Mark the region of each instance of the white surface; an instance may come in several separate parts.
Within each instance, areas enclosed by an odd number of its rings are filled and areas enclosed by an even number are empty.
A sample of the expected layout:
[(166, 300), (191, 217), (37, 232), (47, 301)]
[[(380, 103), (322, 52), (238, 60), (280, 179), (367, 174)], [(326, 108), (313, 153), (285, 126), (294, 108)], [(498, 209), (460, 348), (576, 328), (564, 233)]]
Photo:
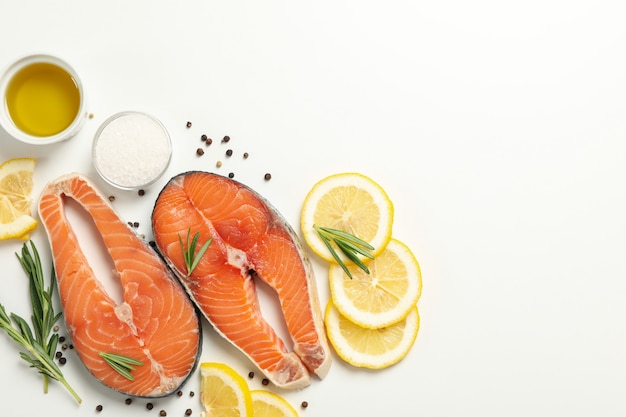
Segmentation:
[[(16, 144), (0, 132), (0, 160), (21, 156), (38, 156), (35, 195), (49, 179), (73, 170), (95, 175), (89, 159), (92, 134), (107, 117), (124, 109), (154, 113), (168, 128), (176, 149), (166, 177), (187, 169), (215, 169), (215, 160), (224, 160), (222, 169), (263, 194), (297, 227), (301, 201), (315, 181), (331, 173), (353, 170), (369, 175), (384, 187), (396, 205), (394, 236), (409, 245), (422, 265), (421, 331), (410, 355), (397, 366), (377, 373), (354, 369), (337, 359), (327, 378), (300, 392), (284, 393), (303, 416), (448, 416), (455, 415), (498, 416), (622, 416), (626, 411), (623, 395), (626, 388), (626, 237), (626, 199), (623, 184), (626, 173), (626, 25), (626, 3), (619, 1), (399, 1), (382, 3), (317, 1), (306, 5), (286, 1), (240, 2), (0, 1), (0, 64), (30, 52), (48, 52), (66, 59), (82, 76), (94, 117), (72, 141), (40, 149)], [(64, 367), (67, 376), (85, 400), (80, 407), (55, 383), (47, 396), (41, 393), (39, 376), (20, 361), (15, 347), (4, 335), (0, 339), (0, 409), (5, 416), (93, 416), (98, 402), (106, 407), (100, 415), (147, 415), (141, 400), (126, 407), (124, 398), (93, 382), (76, 359)], [(28, 315), (26, 283), (13, 254), (20, 247), (18, 242), (1, 242), (2, 275), (0, 299), (9, 310)], [(140, 198), (134, 193), (116, 192), (115, 206), (124, 219), (140, 221), (139, 233), (148, 233), (150, 208), (165, 177)], [(246, 373), (251, 367), (228, 345), (207, 329), (202, 359), (224, 361)], [(198, 396), (161, 402), (149, 415), (165, 407), (169, 416), (180, 416), (189, 404), (199, 416)], [(324, 263), (315, 262), (323, 302), (328, 298)], [(204, 132), (216, 141), (201, 158), (194, 154)], [(235, 156), (227, 160), (218, 139), (228, 133)], [(33, 236), (41, 249), (46, 247), (41, 227)], [(298, 407), (303, 399), (311, 405), (304, 411)], [(262, 181), (266, 171), (272, 173), (272, 181)], [(185, 391), (198, 385), (194, 378)]]

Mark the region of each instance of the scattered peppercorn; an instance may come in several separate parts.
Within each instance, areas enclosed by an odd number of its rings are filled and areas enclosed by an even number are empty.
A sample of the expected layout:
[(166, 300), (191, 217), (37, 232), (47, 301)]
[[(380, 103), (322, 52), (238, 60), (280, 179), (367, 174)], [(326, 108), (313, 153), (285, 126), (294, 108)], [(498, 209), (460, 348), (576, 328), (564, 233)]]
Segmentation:
[(254, 377), (254, 373), (255, 372), (251, 371), (248, 373), (248, 377), (251, 379), (255, 378)]
[(183, 392), (179, 390), (177, 393), (177, 396), (180, 397), (183, 395)]
[(125, 402), (126, 405), (130, 405), (132, 403), (132, 399), (131, 398), (127, 398), (125, 401)]
[(201, 148), (197, 148), (196, 153), (198, 154), (196, 155), (202, 156), (204, 154), (204, 150)]
[(267, 182), (268, 181), (271, 179), (271, 175), (270, 173), (266, 173), (264, 176), (264, 178)]
[(212, 144), (212, 142), (213, 142), (211, 138), (207, 138), (206, 141), (206, 145), (208, 146)]
[(153, 408), (153, 404), (149, 402), (146, 404), (146, 408), (149, 410), (152, 410)]
[(115, 197), (112, 195), (108, 197), (108, 198), (110, 202), (114, 202), (115, 201)]
[(222, 162), (221, 161), (217, 161), (216, 164), (216, 165), (218, 168), (222, 166)]
[(59, 342), (62, 343), (66, 341), (64, 340), (66, 340), (64, 336), (60, 336), (59, 338)]
[(133, 222), (133, 227), (137, 228), (137, 226), (138, 228), (140, 224), (138, 223), (140, 222)]
[(234, 179), (234, 173), (232, 172), (231, 171), (228, 175), (228, 177), (232, 179), (233, 177)]
[(303, 408), (307, 408), (308, 406), (308, 402), (306, 401), (302, 401), (301, 406)]
[(190, 416), (192, 414), (192, 410), (188, 408), (187, 410), (186, 408), (185, 415), (186, 416)]
[(66, 350), (68, 347), (68, 345), (64, 343), (65, 344), (62, 344), (61, 348), (63, 349), (61, 350)]
[(102, 411), (103, 407), (102, 405), (97, 405), (96, 407), (96, 411), (98, 412)]
[(208, 138), (206, 134), (202, 134), (201, 137), (201, 141), (206, 141)]
[(61, 357), (60, 359), (59, 357), (59, 363), (62, 365), (66, 364), (67, 360), (65, 357)]
[(88, 119), (93, 119), (94, 118), (94, 114), (93, 113), (89, 113), (88, 117), (90, 118)]
[(186, 124), (186, 127), (189, 128), (193, 125), (192, 124), (189, 120)]
[(74, 345), (72, 344), (70, 344), (69, 347), (70, 350), (74, 349)]
[(62, 355), (63, 355), (61, 351), (57, 351), (55, 354), (55, 356), (57, 359), (62, 357)]
[(223, 137), (222, 142), (222, 143), (226, 143), (230, 141), (230, 137), (227, 135)]
[(262, 384), (266, 386), (269, 384), (269, 380), (267, 378), (263, 378), (262, 380)]
[(138, 195), (141, 196), (145, 195), (145, 190), (141, 189), (139, 190), (138, 191)]
[(54, 333), (55, 332), (58, 332), (59, 328), (58, 324), (57, 326), (56, 324), (53, 328)]
[(194, 397), (195, 394), (194, 391), (190, 391), (189, 395), (190, 397)]
[(167, 414), (165, 410), (161, 410), (159, 413), (159, 416), (163, 417), (167, 416)]
[(226, 154), (227, 158), (228, 157), (232, 156), (233, 152), (232, 149), (228, 149), (225, 154)]
[(249, 153), (247, 152), (246, 151), (243, 155), (243, 158), (246, 159), (249, 157)]

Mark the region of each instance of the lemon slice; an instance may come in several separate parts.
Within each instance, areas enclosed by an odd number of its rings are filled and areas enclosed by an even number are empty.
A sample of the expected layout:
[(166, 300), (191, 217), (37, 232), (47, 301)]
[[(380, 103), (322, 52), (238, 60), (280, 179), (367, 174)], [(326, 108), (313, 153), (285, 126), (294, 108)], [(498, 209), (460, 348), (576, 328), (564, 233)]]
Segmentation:
[(328, 336), (330, 342), (339, 356), (345, 361), (353, 366), (374, 369), (382, 369), (397, 363), (405, 357), (413, 346), (418, 333), (420, 321), (417, 307), (414, 306), (404, 320), (386, 327), (378, 329), (367, 329), (355, 324), (342, 315), (330, 301), (326, 307), (325, 322)]
[(264, 390), (251, 390), (254, 417), (298, 417), (298, 414), (294, 408), (282, 397), (272, 392)]
[(250, 417), (253, 415), (252, 400), (249, 388), (245, 379), (230, 367), (221, 363), (207, 362), (203, 362), (200, 367), (201, 385), (201, 402), (206, 410), (202, 414), (203, 417)]
[(350, 320), (362, 327), (371, 328), (377, 328), (384, 327), (397, 322), (405, 318), (415, 305), (421, 295), (422, 283), (420, 267), (415, 257), (409, 248), (403, 243), (393, 237), (389, 242), (384, 251), (373, 259), (365, 262), (371, 272), (368, 274), (353, 264), (348, 266), (353, 278), (349, 278), (339, 265), (334, 264), (330, 266), (329, 273), (330, 288), (332, 300), (339, 311)]
[(27, 239), (31, 231), (35, 229), (37, 222), (31, 215), (31, 200), (30, 196), (33, 186), (33, 174), (35, 166), (35, 160), (31, 158), (15, 158), (7, 161), (0, 165), (0, 240), (14, 238)]
[[(304, 239), (314, 253), (331, 262), (335, 262), (330, 252), (313, 227), (315, 225), (340, 230), (351, 234), (371, 244), (375, 249), (371, 252), (374, 257), (384, 250), (391, 237), (394, 210), (393, 205), (383, 188), (367, 176), (357, 173), (350, 172), (331, 175), (321, 180), (314, 185), (305, 198), (301, 214), (301, 227)], [(340, 257), (347, 263), (347, 259), (341, 252), (337, 251)]]

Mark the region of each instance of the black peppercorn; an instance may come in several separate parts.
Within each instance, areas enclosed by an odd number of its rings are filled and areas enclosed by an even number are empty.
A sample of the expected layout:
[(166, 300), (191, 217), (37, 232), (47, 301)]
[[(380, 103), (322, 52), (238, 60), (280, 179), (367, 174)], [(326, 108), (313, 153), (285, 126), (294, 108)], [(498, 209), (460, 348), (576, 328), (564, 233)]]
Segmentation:
[(249, 153), (247, 152), (246, 151), (243, 155), (243, 158), (246, 159), (249, 157)]
[(269, 384), (269, 380), (267, 378), (263, 378), (262, 380), (262, 384), (266, 386)]
[(230, 137), (227, 135), (223, 137), (222, 142), (222, 143), (226, 143), (230, 141)]
[(67, 362), (67, 359), (64, 357), (60, 357), (62, 358), (59, 358), (59, 362), (62, 366), (63, 365)]
[(228, 175), (228, 177), (232, 179), (233, 177), (234, 179), (234, 173), (232, 172), (231, 171)]
[(103, 407), (102, 405), (97, 405), (96, 407), (96, 411), (98, 412), (102, 411)]
[(198, 154), (196, 155), (202, 156), (204, 154), (204, 150), (201, 148), (197, 148), (196, 153)]
[(228, 149), (226, 152), (226, 156), (228, 157), (232, 156), (233, 152), (232, 149)]
[(165, 410), (161, 410), (159, 413), (159, 416), (163, 417), (167, 416), (167, 414)]
[(207, 138), (206, 141), (206, 145), (208, 146), (212, 144), (212, 142), (213, 142), (211, 138)]
[(186, 124), (186, 127), (189, 128), (193, 125), (192, 124), (189, 120)]
[(125, 402), (126, 405), (130, 405), (132, 403), (132, 399), (131, 398), (127, 398), (125, 401)]
[(152, 410), (153, 408), (153, 404), (149, 402), (146, 404), (146, 408), (149, 410)]
[(145, 195), (145, 190), (141, 189), (139, 190), (138, 191), (138, 195), (141, 196)]
[(250, 371), (248, 375), (248, 376), (250, 379), (254, 378), (254, 372), (252, 371)]
[(192, 414), (192, 410), (188, 408), (187, 410), (186, 408), (185, 415), (186, 416), (190, 416)]
[(202, 141), (206, 141), (208, 138), (206, 134), (202, 134), (204, 135), (201, 135), (201, 139)]
[(267, 182), (268, 181), (271, 179), (271, 175), (270, 173), (266, 173), (264, 176), (264, 178)]

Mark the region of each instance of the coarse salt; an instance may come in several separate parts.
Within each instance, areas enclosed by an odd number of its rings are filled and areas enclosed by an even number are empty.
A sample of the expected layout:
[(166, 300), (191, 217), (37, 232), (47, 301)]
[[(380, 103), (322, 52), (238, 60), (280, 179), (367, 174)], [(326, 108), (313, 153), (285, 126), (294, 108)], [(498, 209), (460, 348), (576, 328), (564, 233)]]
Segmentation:
[(159, 121), (147, 114), (139, 112), (123, 112), (113, 116), (103, 123), (96, 134), (93, 149), (94, 164), (99, 174), (109, 183), (123, 189), (134, 189), (146, 186), (157, 180), (164, 172), (169, 164), (171, 156), (171, 142), (166, 129)]

